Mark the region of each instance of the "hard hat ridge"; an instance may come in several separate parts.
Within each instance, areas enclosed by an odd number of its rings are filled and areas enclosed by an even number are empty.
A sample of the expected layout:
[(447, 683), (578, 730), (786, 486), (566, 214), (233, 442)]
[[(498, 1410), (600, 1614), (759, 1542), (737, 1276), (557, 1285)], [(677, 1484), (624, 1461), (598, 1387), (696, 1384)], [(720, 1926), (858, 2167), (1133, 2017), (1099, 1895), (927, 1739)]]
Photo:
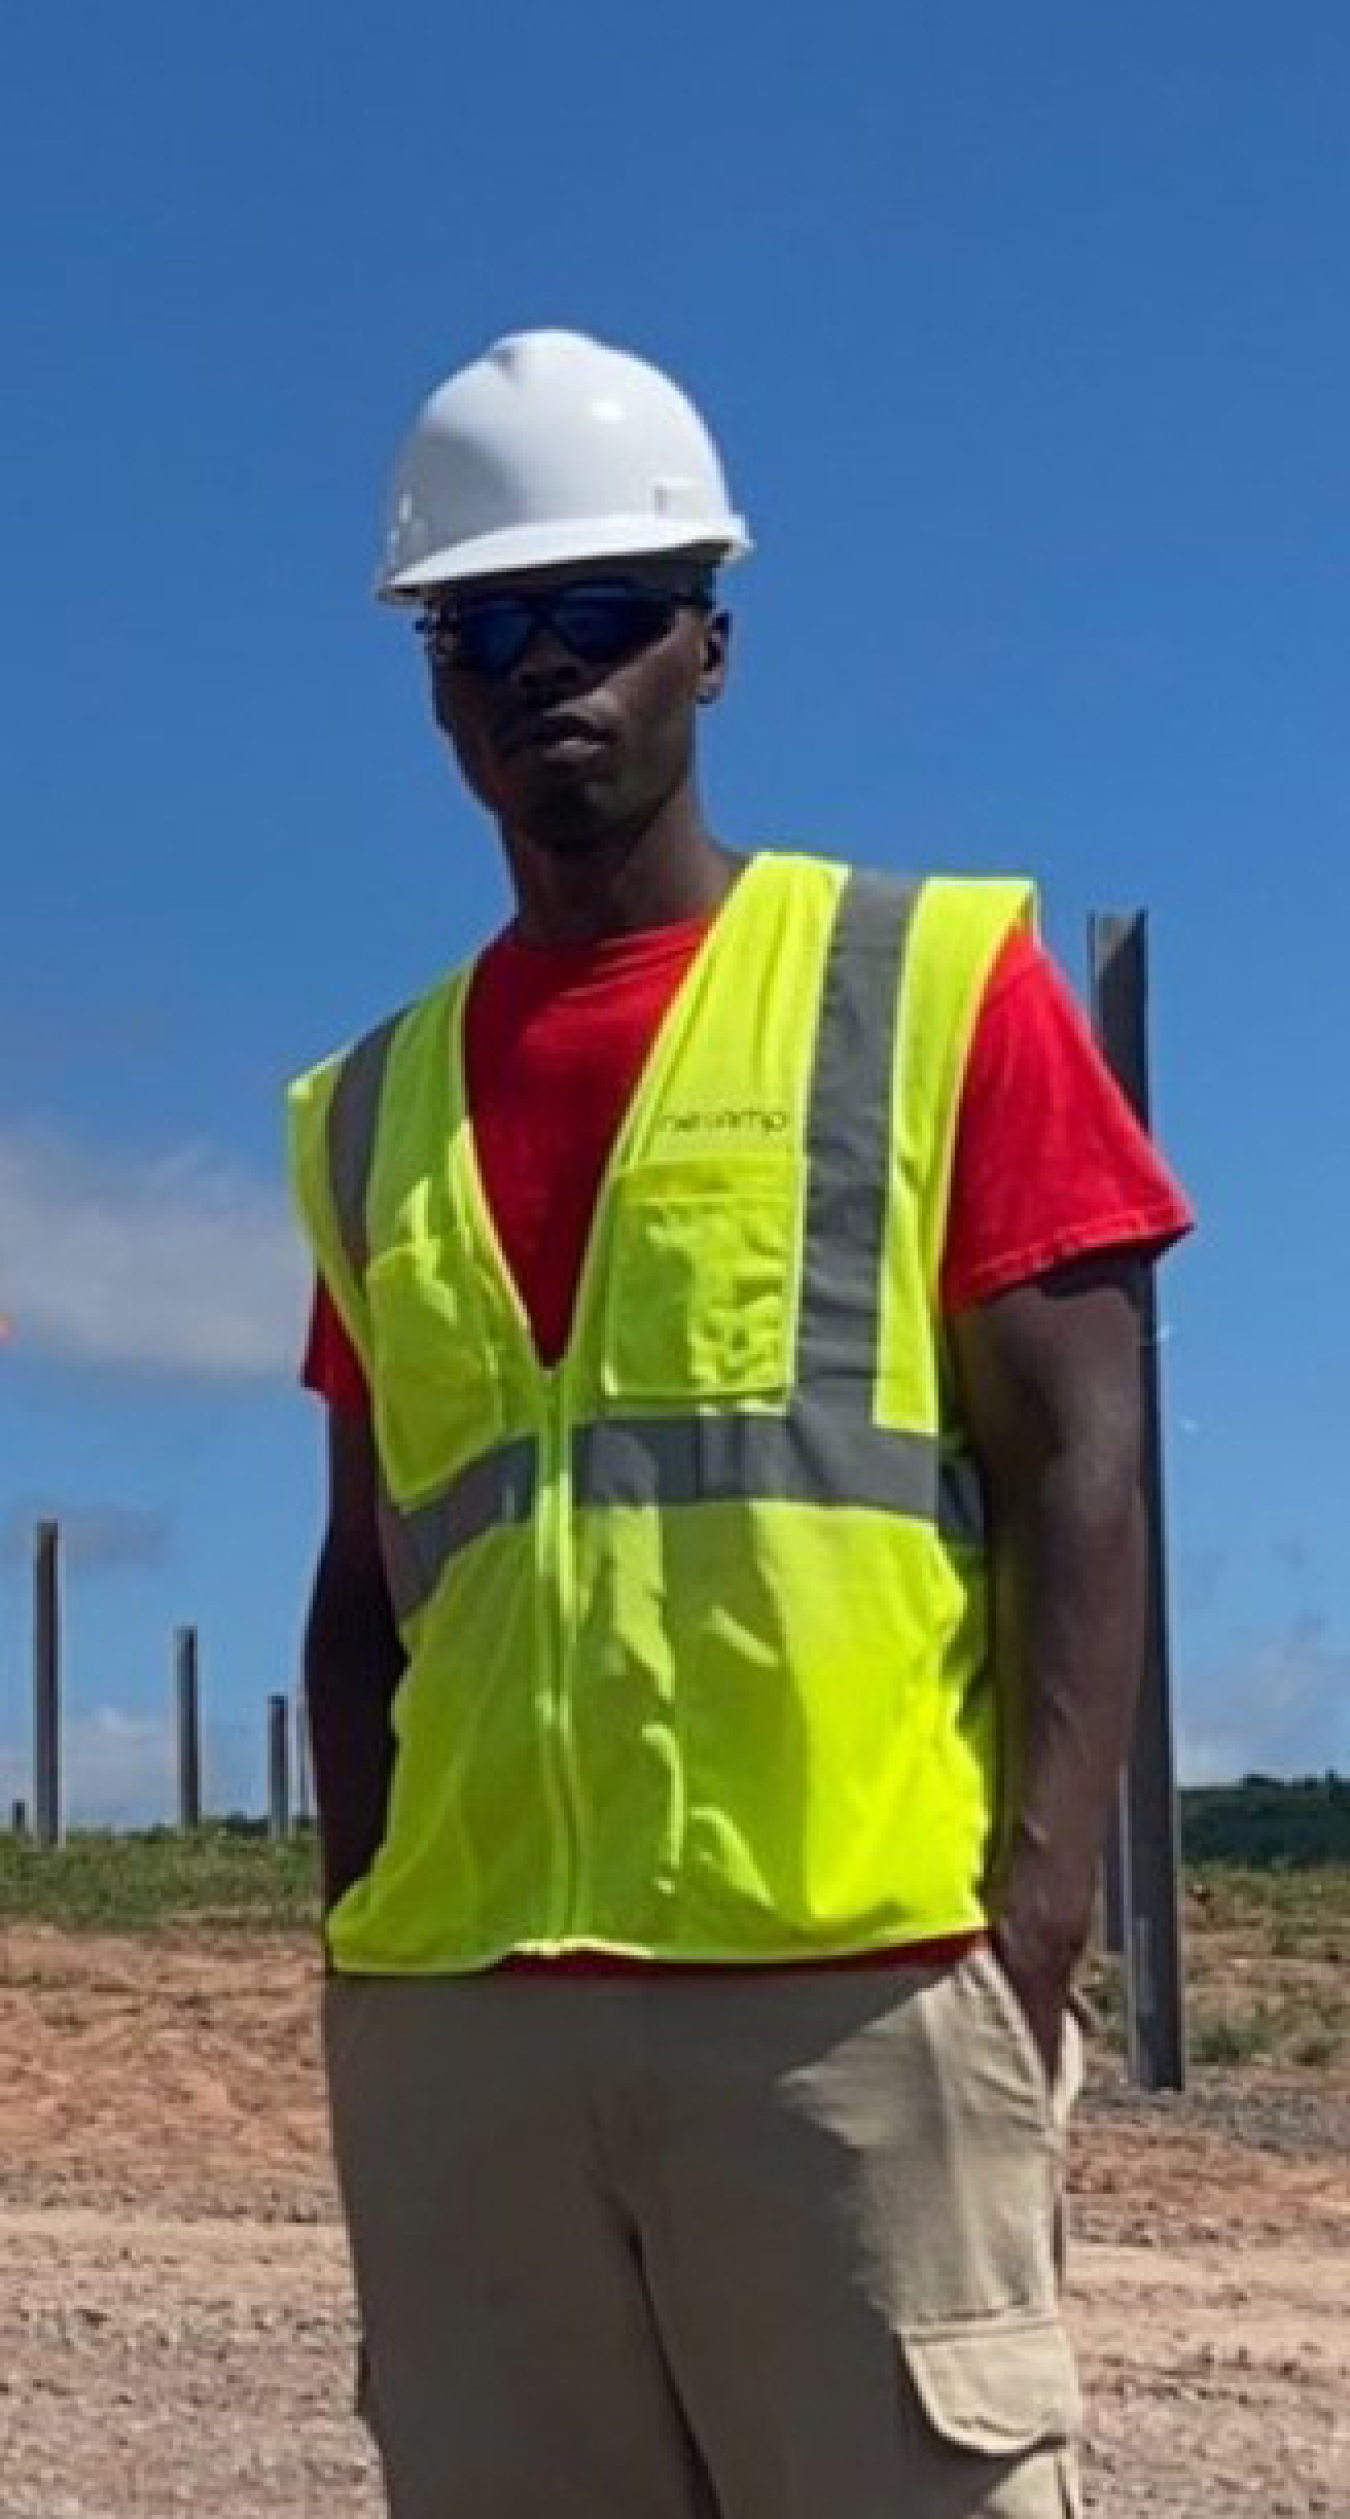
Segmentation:
[(732, 510), (718, 450), (694, 404), (672, 380), (647, 362), (576, 332), (539, 328), (505, 336), (473, 363), (448, 377), (428, 396), (399, 454), (391, 488), (385, 556), (377, 591), (391, 601), (421, 599), (431, 588), (510, 572), (703, 548), (729, 561), (751, 547), (744, 520)]

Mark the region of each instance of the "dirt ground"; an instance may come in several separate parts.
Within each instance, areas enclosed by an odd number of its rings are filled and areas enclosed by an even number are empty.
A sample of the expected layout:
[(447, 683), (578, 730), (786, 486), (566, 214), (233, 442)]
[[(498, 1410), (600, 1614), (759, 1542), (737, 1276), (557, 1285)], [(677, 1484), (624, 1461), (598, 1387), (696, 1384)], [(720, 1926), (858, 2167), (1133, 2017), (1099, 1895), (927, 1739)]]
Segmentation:
[[(135, 1939), (21, 1926), (0, 1935), (0, 2516), (12, 2519), (378, 2519), (374, 2463), (350, 2408), (354, 2323), (327, 2162), (314, 2028), (315, 1961), (306, 1939), (184, 1928)], [(1237, 2519), (1237, 2513), (1350, 2515), (1350, 2074), (1206, 2070), (1183, 2101), (1130, 2100), (1109, 2057), (1097, 2064), (1076, 2135), (1071, 2310), (1089, 2395), (1088, 2509), (1104, 2518)]]

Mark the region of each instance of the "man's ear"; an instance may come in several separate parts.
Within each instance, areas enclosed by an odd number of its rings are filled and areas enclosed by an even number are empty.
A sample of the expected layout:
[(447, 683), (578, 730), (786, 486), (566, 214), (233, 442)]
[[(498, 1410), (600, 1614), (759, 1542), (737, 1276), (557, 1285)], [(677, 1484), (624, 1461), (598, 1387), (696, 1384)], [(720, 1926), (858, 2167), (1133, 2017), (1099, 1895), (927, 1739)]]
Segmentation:
[(720, 698), (726, 686), (729, 670), (732, 623), (729, 612), (719, 610), (706, 616), (702, 630), (703, 646), (702, 661), (696, 696), (700, 704), (708, 705)]

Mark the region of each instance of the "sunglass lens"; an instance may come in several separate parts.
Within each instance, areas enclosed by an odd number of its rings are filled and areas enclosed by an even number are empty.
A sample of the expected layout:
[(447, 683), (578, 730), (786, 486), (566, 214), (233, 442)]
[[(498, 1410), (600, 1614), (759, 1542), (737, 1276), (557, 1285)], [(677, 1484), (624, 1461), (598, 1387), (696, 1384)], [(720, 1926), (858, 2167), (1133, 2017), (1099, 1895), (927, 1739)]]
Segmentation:
[(501, 594), (427, 613), (421, 626), (435, 665), (453, 664), (488, 677), (501, 677), (517, 667), (538, 628), (547, 628), (577, 659), (600, 666), (635, 653), (664, 634), (683, 598), (617, 582), (566, 585), (547, 597)]
[(471, 671), (497, 677), (512, 670), (528, 647), (534, 628), (533, 608), (519, 599), (505, 596), (460, 608), (453, 615), (453, 646), (455, 661)]
[(560, 591), (550, 608), (550, 619), (560, 640), (581, 660), (597, 664), (611, 662), (633, 653), (659, 636), (672, 620), (672, 606), (666, 598), (637, 589), (576, 587)]

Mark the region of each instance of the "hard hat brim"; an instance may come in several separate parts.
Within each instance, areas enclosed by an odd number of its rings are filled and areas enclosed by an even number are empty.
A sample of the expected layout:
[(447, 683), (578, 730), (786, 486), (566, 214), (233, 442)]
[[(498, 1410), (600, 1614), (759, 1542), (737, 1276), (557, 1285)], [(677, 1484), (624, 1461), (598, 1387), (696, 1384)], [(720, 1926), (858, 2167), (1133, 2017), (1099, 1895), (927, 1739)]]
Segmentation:
[(685, 550), (715, 552), (724, 563), (743, 557), (753, 547), (743, 519), (732, 514), (706, 519), (683, 517), (655, 518), (650, 514), (515, 526), (450, 545), (408, 566), (380, 574), (375, 591), (383, 601), (404, 602), (418, 599), (431, 589), (510, 574), (620, 558), (655, 557)]

